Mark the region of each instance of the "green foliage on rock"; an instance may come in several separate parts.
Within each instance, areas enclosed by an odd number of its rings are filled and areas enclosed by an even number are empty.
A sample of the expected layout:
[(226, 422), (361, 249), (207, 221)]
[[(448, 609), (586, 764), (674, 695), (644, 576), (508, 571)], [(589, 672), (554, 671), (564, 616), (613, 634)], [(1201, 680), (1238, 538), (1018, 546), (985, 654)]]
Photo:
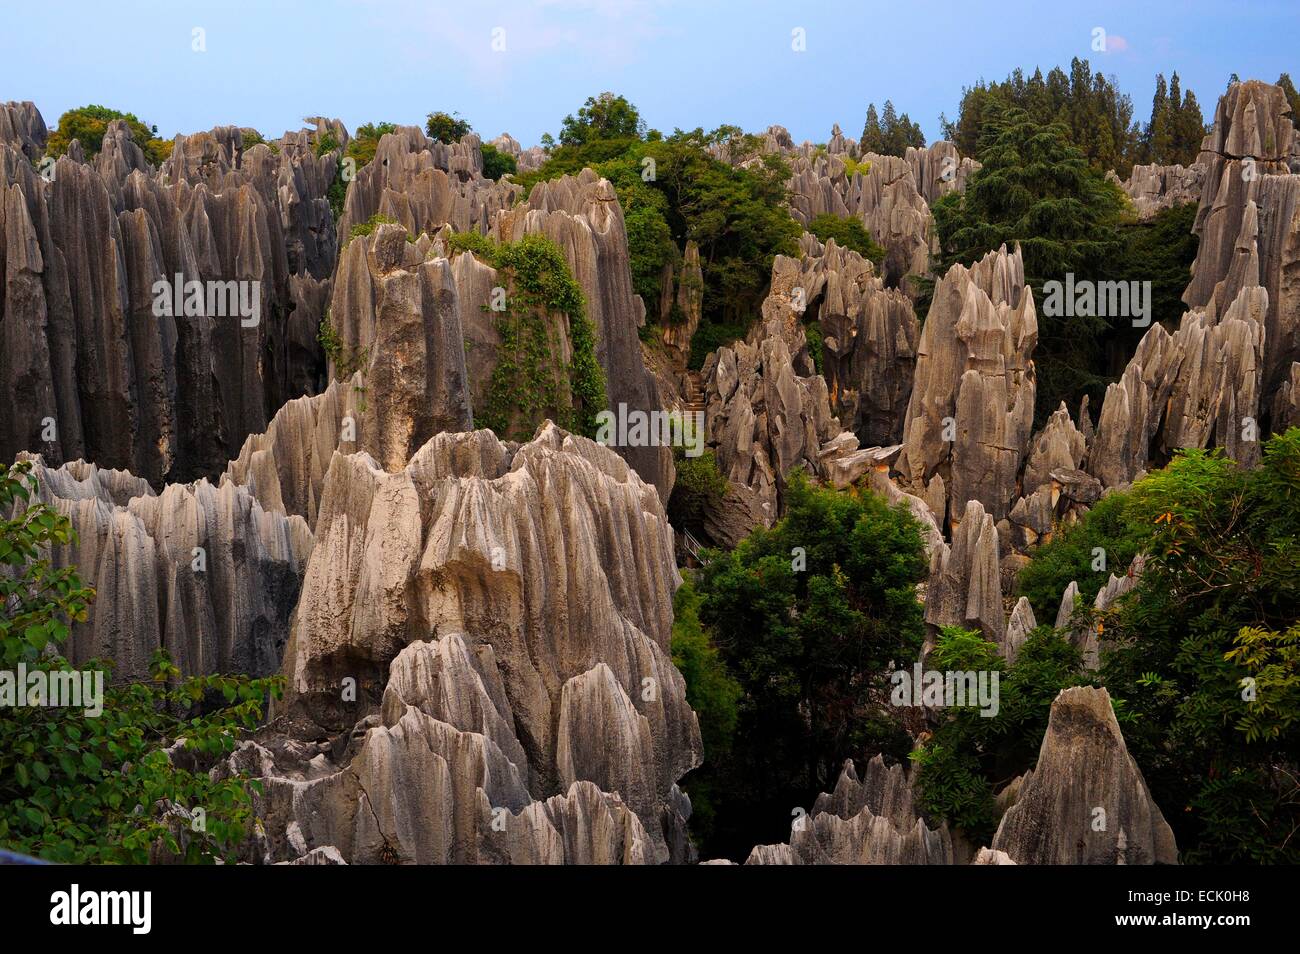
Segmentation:
[[(698, 243), (704, 282), (701, 330), (715, 324), (747, 326), (758, 312), (769, 282), (772, 262), (776, 254), (796, 255), (801, 228), (786, 208), (788, 167), (777, 155), (757, 155), (753, 141), (733, 126), (675, 132), (667, 138), (656, 132), (645, 133), (638, 113), (620, 96), (610, 101), (590, 99), (577, 118), (569, 117), (560, 143), (539, 169), (516, 178), (527, 190), (537, 183), (591, 168), (615, 185), (627, 226), (634, 286), (653, 313), (665, 265), (677, 262), (688, 240)], [(758, 161), (743, 168), (718, 160), (709, 149), (753, 151)]]
[[(252, 794), (260, 784), (235, 775), (215, 780), (198, 762), (211, 762), (232, 750), (241, 730), (253, 727), (261, 718), (267, 696), (280, 693), (280, 680), (214, 675), (184, 679), (161, 648), (153, 656), (150, 682), (105, 687), (99, 712), (84, 694), (80, 708), (7, 704), (0, 711), (0, 846), (61, 863), (142, 863), (158, 852), (192, 863), (232, 860), (250, 832)], [(47, 680), (108, 680), (112, 666), (95, 660), (75, 669), (57, 652), (73, 621), (84, 621), (95, 592), (83, 584), (75, 567), (54, 568), (47, 553), (50, 546), (75, 542), (71, 522), (52, 507), (35, 501), (37, 486), (27, 462), (0, 467), (0, 512), (12, 515), (0, 524), (0, 605), (0, 669), (12, 674), (19, 665)], [(166, 810), (179, 809), (189, 813), (180, 824)], [(201, 826), (191, 821), (195, 808), (204, 810)], [(30, 703), (27, 684), (13, 687)], [(183, 739), (175, 755), (163, 750)]]
[(715, 811), (713, 835), (702, 847), (704, 855), (743, 858), (755, 842), (785, 840), (793, 805), (809, 808), (816, 794), (833, 786), (845, 755), (885, 751), (898, 758), (908, 751), (907, 737), (888, 716), (886, 671), (891, 660), (916, 657), (925, 630), (914, 586), (928, 571), (919, 525), (904, 507), (894, 507), (867, 491), (840, 492), (815, 488), (797, 471), (786, 488), (786, 514), (771, 530), (758, 530), (731, 553), (711, 553), (699, 583), (699, 618), (743, 692), (731, 751), (688, 776), (687, 787), (703, 782)]
[(357, 171), (373, 161), (379, 142), (384, 135), (395, 132), (397, 128), (396, 124), (389, 122), (363, 124), (357, 128), (345, 151), (345, 156), (354, 159)]
[(873, 262), (878, 272), (884, 261), (886, 250), (875, 242), (860, 220), (852, 217), (843, 217), (828, 213), (815, 216), (807, 230), (823, 242), (833, 238), (837, 245), (857, 252), (865, 258)]
[[(597, 415), (607, 407), (604, 372), (596, 357), (595, 327), (586, 314), (585, 298), (560, 248), (547, 237), (533, 233), (511, 243), (499, 243), (474, 232), (452, 234), (448, 242), (452, 253), (471, 252), (503, 273), (507, 280), (506, 310), (496, 316), (496, 329), (500, 338), (485, 408), (477, 413), (478, 422), (506, 439), (526, 440), (548, 410), (557, 414), (556, 424), (594, 439), (598, 429)], [(564, 315), (573, 357), (566, 363), (560, 358), (562, 343), (556, 336), (549, 316)]]
[(428, 114), (425, 127), (426, 135), (444, 144), (453, 144), (472, 131), (471, 125), (456, 112), (449, 114), (443, 111), (437, 111)]
[(79, 140), (87, 158), (93, 158), (101, 150), (103, 138), (111, 120), (125, 120), (130, 130), (132, 139), (143, 151), (147, 160), (155, 165), (161, 164), (170, 154), (174, 142), (155, 137), (156, 127), (148, 126), (132, 113), (125, 113), (99, 105), (90, 105), (69, 110), (60, 117), (57, 127), (49, 134), (45, 154), (56, 158), (66, 153), (73, 139)]

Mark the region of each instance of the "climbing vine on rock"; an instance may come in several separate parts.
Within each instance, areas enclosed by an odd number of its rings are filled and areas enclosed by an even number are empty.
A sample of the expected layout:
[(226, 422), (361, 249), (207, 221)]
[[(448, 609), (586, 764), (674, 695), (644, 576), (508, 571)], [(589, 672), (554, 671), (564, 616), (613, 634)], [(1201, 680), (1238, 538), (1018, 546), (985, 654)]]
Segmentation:
[[(495, 327), (501, 339), (485, 405), (478, 414), (480, 424), (509, 439), (527, 439), (542, 414), (551, 411), (560, 426), (592, 438), (597, 433), (597, 414), (607, 406), (604, 373), (596, 358), (595, 327), (587, 316), (584, 296), (557, 244), (542, 235), (530, 235), (512, 243), (499, 243), (476, 232), (456, 233), (448, 238), (449, 253), (471, 252), (504, 274), (506, 291), (505, 309), (496, 313)], [(547, 315), (562, 314), (567, 320), (572, 357), (566, 362), (561, 354), (562, 343)]]

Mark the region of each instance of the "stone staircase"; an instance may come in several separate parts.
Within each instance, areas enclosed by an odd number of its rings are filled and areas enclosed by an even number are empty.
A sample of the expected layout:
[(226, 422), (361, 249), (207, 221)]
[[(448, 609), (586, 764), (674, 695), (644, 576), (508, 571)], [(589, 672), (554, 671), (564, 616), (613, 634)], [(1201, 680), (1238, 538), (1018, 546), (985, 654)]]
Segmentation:
[(697, 411), (702, 421), (705, 410), (705, 396), (699, 371), (687, 371), (686, 375), (683, 404), (688, 416), (693, 416)]

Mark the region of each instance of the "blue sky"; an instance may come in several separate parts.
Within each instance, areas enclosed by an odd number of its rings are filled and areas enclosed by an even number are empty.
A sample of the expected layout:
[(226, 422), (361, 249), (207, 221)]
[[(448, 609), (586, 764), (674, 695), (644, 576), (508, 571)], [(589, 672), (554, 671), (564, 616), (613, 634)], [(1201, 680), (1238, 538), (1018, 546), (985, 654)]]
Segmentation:
[[(1200, 100), (1208, 121), (1231, 73), (1273, 81), (1284, 70), (1300, 78), (1300, 2), (1285, 0), (1066, 3), (1061, 0), (1004, 0), (1000, 2), (715, 2), (711, 0), (536, 0), (529, 2), (413, 0), (303, 0), (196, 2), (135, 0), (20, 3), (9, 0), (0, 37), (0, 99), (33, 99), (52, 127), (64, 109), (92, 102), (134, 112), (168, 136), (228, 123), (258, 127), (267, 136), (298, 128), (306, 115), (338, 116), (351, 128), (371, 120), (419, 123), (431, 109), (457, 110), (489, 139), (505, 129), (529, 146), (590, 95), (610, 88), (631, 98), (651, 126), (666, 130), (733, 123), (755, 131), (780, 122), (799, 140), (824, 141), (836, 120), (851, 137), (859, 134), (867, 103), (890, 99), (937, 139), (939, 112), (954, 116), (962, 87), (980, 78), (1001, 79), (1014, 67), (1049, 69), (1079, 55), (1118, 79), (1144, 120), (1149, 113), (1155, 73), (1176, 70)], [(1091, 50), (1094, 27), (1107, 31), (1107, 52)], [(807, 50), (792, 51), (792, 30), (803, 28)], [(206, 52), (193, 51), (195, 27), (204, 30)], [(505, 50), (493, 50), (493, 29), (503, 28)]]

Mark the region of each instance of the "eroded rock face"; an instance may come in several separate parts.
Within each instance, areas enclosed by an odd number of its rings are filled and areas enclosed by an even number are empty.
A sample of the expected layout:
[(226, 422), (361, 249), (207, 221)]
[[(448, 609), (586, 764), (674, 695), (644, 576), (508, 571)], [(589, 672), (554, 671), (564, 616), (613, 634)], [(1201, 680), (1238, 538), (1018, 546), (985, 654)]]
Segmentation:
[(45, 151), (48, 133), (44, 120), (34, 103), (29, 101), (19, 102), (10, 101), (0, 104), (0, 142), (15, 147), (34, 162), (39, 160)]
[(910, 274), (925, 274), (928, 268), (931, 239), (929, 206), (921, 195), (910, 164), (906, 159), (869, 153), (862, 156), (862, 165), (850, 175), (842, 159), (837, 155), (789, 156), (792, 171), (790, 205), (793, 216), (806, 227), (819, 215), (826, 214), (859, 219), (877, 242), (885, 248), (884, 278), (892, 286), (898, 286)]
[[(1123, 487), (1164, 461), (1178, 448), (1221, 447), (1233, 459), (1249, 466), (1258, 460), (1262, 426), (1260, 422), (1263, 358), (1266, 347), (1265, 316), (1268, 310), (1268, 291), (1253, 284), (1244, 288), (1219, 319), (1207, 311), (1189, 310), (1172, 336), (1157, 324), (1147, 332), (1119, 382), (1108, 386), (1088, 461), (1088, 471), (1106, 487)], [(1151, 460), (1153, 447), (1159, 456)]]
[(1203, 143), (1199, 162), (1207, 167), (1195, 227), (1200, 242), (1191, 281), (1182, 298), (1189, 308), (1204, 311), (1211, 318), (1224, 314), (1245, 288), (1258, 285), (1267, 290), (1261, 391), (1269, 399), (1286, 379), (1292, 362), (1300, 358), (1300, 281), (1296, 278), (1300, 252), (1300, 176), (1291, 171), (1296, 155), (1294, 120), (1282, 88), (1257, 81), (1233, 84), (1219, 100), (1211, 133)]
[(1189, 203), (1197, 202), (1201, 195), (1207, 167), (1198, 162), (1186, 167), (1178, 164), (1170, 165), (1135, 165), (1126, 181), (1115, 180), (1132, 201), (1140, 220), (1150, 219), (1162, 210)]
[[(528, 234), (543, 234), (555, 242), (564, 252), (574, 276), (584, 292), (588, 316), (596, 328), (596, 356), (605, 373), (607, 399), (614, 412), (624, 405), (627, 411), (657, 412), (663, 405), (651, 374), (645, 369), (637, 330), (644, 321), (645, 307), (632, 288), (626, 226), (613, 184), (586, 168), (579, 174), (536, 184), (524, 204), (498, 213), (492, 221), (492, 234), (503, 241), (516, 241)], [(667, 500), (675, 477), (670, 447), (642, 446), (616, 448), (626, 461)]]
[[(369, 728), (363, 745), (335, 785), (358, 773), (393, 779), (390, 818), (377, 808), (378, 827), (402, 858), (445, 858), (443, 849), (418, 844), (427, 834), (401, 822), (402, 814), (460, 825), (448, 844), (469, 838), (464, 812), (479, 812), (490, 824), (492, 806), (543, 813), (561, 834), (569, 816), (600, 815), (620, 849), (605, 841), (600, 856), (667, 860), (685, 850), (684, 821), (690, 809), (675, 782), (700, 761), (699, 725), (685, 700), (685, 684), (669, 659), (672, 595), (677, 583), (672, 536), (657, 493), (609, 449), (546, 424), (527, 445), (508, 447), (486, 431), (437, 434), (399, 472), (386, 472), (367, 453), (333, 455), (322, 493), (316, 535), (283, 668), (289, 683), (281, 713), (338, 730), (378, 709), (384, 726)], [(455, 793), (425, 792), (434, 804), (414, 806), (405, 773), (441, 773), (431, 751), (450, 761), (448, 745), (473, 752), (472, 767), (447, 769)], [(356, 830), (355, 799), (348, 795), (344, 820), (306, 847), (334, 844), (350, 862), (381, 850), (373, 832), (356, 845), (338, 832)], [(344, 701), (338, 687), (346, 677), (356, 681), (356, 703)], [(530, 841), (531, 849), (550, 861), (570, 855)], [(529, 831), (544, 829), (540, 817), (530, 816)]]
[(860, 781), (852, 760), (847, 760), (833, 794), (820, 794), (811, 813), (794, 821), (789, 844), (755, 846), (745, 864), (811, 865), (816, 864), (953, 864), (953, 844), (945, 824), (931, 829), (913, 806), (914, 776), (904, 765), (887, 766), (879, 755), (868, 762), (866, 773)]
[(1127, 751), (1106, 690), (1090, 687), (1065, 688), (1052, 705), (1049, 723), (1034, 770), (1025, 776), (1014, 804), (1005, 813), (992, 843), (992, 850), (1004, 852), (1017, 864), (1177, 864), (1178, 855), (1173, 833), (1152, 798), (1140, 771)]
[(76, 665), (95, 658), (113, 660), (115, 681), (147, 680), (153, 651), (165, 648), (184, 674), (245, 673), (264, 677), (278, 670), (302, 576), (312, 545), (312, 533), (300, 518), (265, 511), (245, 488), (202, 480), (190, 485), (172, 484), (156, 495), (144, 479), (77, 460), (52, 470), (37, 459), (33, 458), (40, 499), (66, 515), (78, 535), (74, 543), (52, 548), (51, 559), (57, 567), (72, 563), (97, 594), (87, 622), (74, 624), (63, 653)]
[(402, 126), (380, 138), (374, 159), (358, 171), (347, 192), (339, 233), (347, 237), (352, 228), (382, 214), (402, 225), (412, 236), (435, 232), (447, 223), (460, 232), (473, 230), (487, 232), (494, 212), (511, 207), (523, 190), (509, 181), (494, 182), (483, 177), (480, 139), (472, 132), (456, 143), (446, 144), (427, 137), (418, 127)]
[(977, 500), (969, 500), (961, 520), (954, 530), (951, 549), (941, 554), (933, 571), (926, 596), (925, 620), (934, 627), (955, 626), (980, 629), (989, 640), (1000, 645), (1005, 641), (1006, 627), (1002, 605), (998, 536), (993, 519)]
[(923, 489), (938, 475), (943, 477), (952, 505), (951, 519), (968, 501), (977, 500), (996, 523), (1009, 514), (1019, 493), (1019, 475), (1030, 441), (1036, 383), (1032, 353), (1037, 341), (1037, 322), (1032, 293), (1025, 285), (1020, 248), (1010, 253), (1003, 247), (969, 268), (956, 264), (936, 284), (931, 308), (921, 333), (914, 384), (909, 401), (903, 432), (904, 450), (897, 467), (904, 480)]
[(896, 289), (886, 289), (871, 263), (853, 251), (839, 248), (832, 238), (824, 247), (812, 241), (809, 254), (797, 262), (779, 255), (773, 267), (773, 293), (786, 284), (803, 289), (806, 319), (818, 321), (823, 339), (824, 372), (834, 413), (866, 446), (895, 444), (899, 441), (914, 372), (920, 329), (908, 298)]
[[(263, 430), (274, 411), (289, 398), (315, 388), (321, 358), (316, 332), (334, 259), (334, 231), (325, 192), (334, 176), (337, 152), (321, 156), (288, 145), (276, 156), (264, 144), (244, 151), (241, 131), (232, 126), (177, 139), (171, 159), (152, 170), (124, 122), (114, 120), (93, 163), (86, 163), (78, 144), (42, 178), (21, 148), (0, 143), (0, 246), (0, 284), (5, 289), (0, 317), (0, 399), (14, 410), (0, 421), (0, 456), (10, 458), (19, 450), (39, 451), (52, 463), (79, 458), (137, 473), (154, 484), (217, 475), (247, 434)], [(162, 295), (169, 307), (158, 314), (157, 281), (174, 284), (204, 282), (197, 297)], [(231, 290), (252, 315), (232, 308)], [(38, 117), (21, 120), (34, 129)]]
[(703, 293), (703, 276), (697, 243), (692, 240), (687, 242), (681, 263), (675, 269), (671, 262), (665, 266), (661, 289), (658, 322), (662, 329), (662, 340), (673, 363), (673, 369), (678, 380), (684, 381), (691, 352), (691, 341), (702, 319)]
[(499, 150), (513, 157), (516, 161), (518, 173), (522, 174), (539, 168), (548, 158), (546, 151), (540, 146), (534, 146), (526, 149), (508, 133), (504, 133), (489, 142)]
[(792, 334), (799, 353), (807, 353), (802, 326), (774, 319), (754, 332), (755, 344), (743, 342), (721, 348), (707, 359), (703, 371), (706, 400), (706, 444), (715, 451), (720, 472), (730, 481), (752, 490), (769, 525), (779, 516), (781, 491), (787, 475), (798, 466), (815, 476), (824, 472), (821, 448), (842, 432), (838, 421), (831, 416), (825, 382), (820, 376), (802, 377), (796, 372), (786, 337)]

